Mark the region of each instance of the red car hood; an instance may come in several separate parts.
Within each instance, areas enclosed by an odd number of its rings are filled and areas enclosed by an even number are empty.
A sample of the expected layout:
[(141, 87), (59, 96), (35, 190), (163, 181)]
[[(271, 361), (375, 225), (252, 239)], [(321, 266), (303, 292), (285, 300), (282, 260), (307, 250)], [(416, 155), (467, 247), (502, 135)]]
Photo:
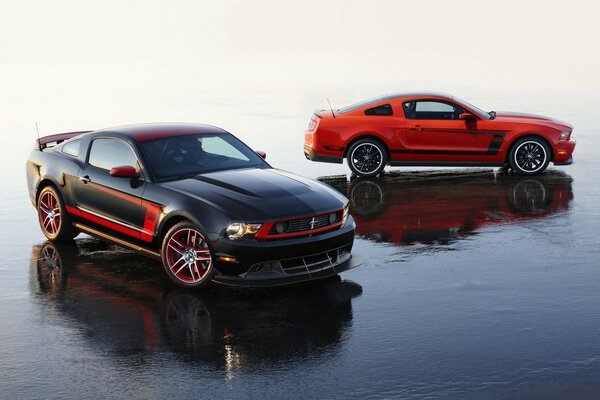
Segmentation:
[(553, 127), (558, 129), (570, 131), (574, 128), (572, 125), (566, 122), (544, 116), (532, 114), (525, 113), (511, 112), (497, 112), (495, 119), (499, 121), (509, 121), (520, 122), (545, 125)]

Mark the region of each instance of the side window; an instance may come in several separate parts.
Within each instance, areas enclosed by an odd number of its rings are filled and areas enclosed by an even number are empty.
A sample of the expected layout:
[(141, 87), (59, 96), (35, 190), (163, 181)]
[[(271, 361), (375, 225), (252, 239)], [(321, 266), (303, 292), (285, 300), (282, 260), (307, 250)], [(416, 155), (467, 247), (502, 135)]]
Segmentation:
[(76, 157), (79, 156), (81, 139), (77, 139), (69, 142), (66, 142), (62, 147), (62, 152)]
[(459, 119), (459, 115), (465, 110), (461, 108), (448, 103), (439, 101), (426, 100), (422, 101), (405, 102), (403, 105), (406, 116), (408, 119), (429, 120), (448, 120)]
[(376, 107), (370, 108), (364, 111), (365, 116), (366, 115), (371, 115), (388, 116), (393, 115), (393, 111), (391, 105), (389, 104), (385, 104)]
[(93, 166), (108, 170), (117, 166), (132, 166), (139, 169), (137, 158), (131, 147), (126, 143), (122, 141), (113, 139), (95, 139), (92, 143), (88, 163)]

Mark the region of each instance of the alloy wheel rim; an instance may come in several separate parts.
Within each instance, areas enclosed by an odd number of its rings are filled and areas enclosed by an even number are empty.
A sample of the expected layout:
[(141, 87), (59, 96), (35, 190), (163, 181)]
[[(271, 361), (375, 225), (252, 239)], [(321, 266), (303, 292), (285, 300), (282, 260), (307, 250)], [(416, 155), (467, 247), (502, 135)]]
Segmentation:
[(525, 211), (530, 213), (543, 211), (547, 196), (544, 185), (537, 181), (533, 180), (527, 180), (519, 182), (514, 188), (512, 193), (513, 205), (520, 211)]
[(514, 159), (519, 168), (527, 172), (535, 172), (539, 170), (544, 166), (546, 159), (546, 151), (542, 145), (533, 141), (527, 141), (520, 145), (515, 152)]
[(351, 157), (352, 163), (357, 170), (364, 173), (372, 173), (380, 167), (383, 159), (383, 155), (379, 147), (370, 143), (362, 143), (353, 150)]
[(43, 283), (45, 289), (54, 292), (58, 291), (62, 282), (61, 272), (62, 268), (61, 261), (58, 251), (50, 245), (44, 246), (40, 255), (38, 271), (39, 276)]
[(203, 235), (195, 229), (185, 228), (177, 231), (169, 238), (166, 251), (167, 265), (170, 270), (175, 277), (182, 282), (192, 284), (200, 282), (207, 274), (212, 267), (212, 259), (208, 245)]
[(61, 215), (60, 205), (58, 200), (52, 192), (49, 191), (42, 194), (39, 201), (39, 214), (40, 224), (44, 232), (49, 236), (56, 236), (60, 230), (62, 220)]

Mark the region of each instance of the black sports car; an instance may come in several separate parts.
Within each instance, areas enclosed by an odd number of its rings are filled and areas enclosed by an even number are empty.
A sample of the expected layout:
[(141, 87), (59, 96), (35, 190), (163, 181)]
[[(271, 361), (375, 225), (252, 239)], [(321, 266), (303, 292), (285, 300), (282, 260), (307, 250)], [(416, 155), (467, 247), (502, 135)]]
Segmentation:
[(253, 151), (233, 135), (219, 128), (197, 124), (142, 124), (93, 131), (73, 132), (39, 138), (27, 162), (27, 178), (30, 197), (38, 212), (41, 229), (47, 238), (54, 241), (71, 240), (82, 232), (116, 243), (162, 261), (166, 273), (175, 283), (188, 288), (203, 287), (211, 281), (236, 285), (272, 286), (328, 277), (356, 266), (359, 262), (351, 256), (355, 225), (348, 211), (348, 200), (327, 185), (273, 168), (264, 159), (266, 154)]

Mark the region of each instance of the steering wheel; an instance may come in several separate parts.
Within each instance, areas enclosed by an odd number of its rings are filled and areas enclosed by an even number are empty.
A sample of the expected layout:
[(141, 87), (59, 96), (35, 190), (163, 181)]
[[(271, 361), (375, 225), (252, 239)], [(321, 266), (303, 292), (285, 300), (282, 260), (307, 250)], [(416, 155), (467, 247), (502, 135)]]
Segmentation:
[(177, 139), (170, 139), (165, 145), (160, 154), (159, 159), (159, 165), (165, 165), (165, 161), (167, 161), (167, 164), (171, 164), (173, 162), (177, 162), (176, 158), (181, 156), (182, 157), (186, 156), (186, 151), (184, 149), (184, 144), (181, 140)]

